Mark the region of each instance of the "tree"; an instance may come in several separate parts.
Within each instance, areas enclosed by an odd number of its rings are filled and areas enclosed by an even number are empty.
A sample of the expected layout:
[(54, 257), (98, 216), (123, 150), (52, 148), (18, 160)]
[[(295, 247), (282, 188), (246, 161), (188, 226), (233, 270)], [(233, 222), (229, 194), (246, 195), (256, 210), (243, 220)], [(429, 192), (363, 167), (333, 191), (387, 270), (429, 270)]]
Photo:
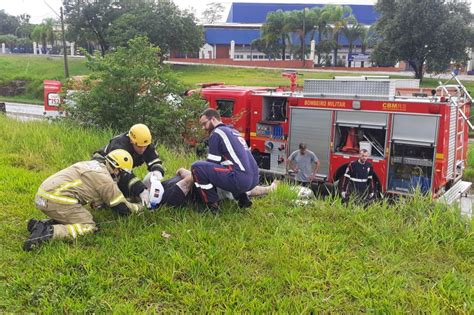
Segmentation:
[(281, 10), (274, 11), (276, 12), (271, 12), (267, 15), (265, 23), (262, 26), (262, 39), (267, 43), (272, 43), (271, 46), (280, 46), (281, 52), (281, 56), (282, 60), (286, 60), (286, 47), (289, 40), (289, 36), (286, 25), (287, 21), (287, 13)]
[(352, 14), (351, 8), (347, 6), (333, 5), (327, 5), (324, 9), (324, 18), (330, 26), (333, 42), (334, 40), (333, 61), (333, 65), (336, 66), (337, 64), (337, 58), (339, 42), (339, 36), (342, 31), (347, 24), (356, 22), (355, 18)]
[(263, 53), (267, 55), (269, 60), (273, 59), (280, 58), (281, 45), (282, 44), (277, 41), (268, 41), (263, 38), (258, 38), (253, 40), (251, 44), (253, 48), (254, 48)]
[(54, 27), (55, 21), (51, 18), (49, 18), (44, 20), (41, 24), (35, 26), (32, 31), (31, 34), (31, 38), (35, 41), (42, 44), (44, 50), (45, 49), (46, 49), (48, 40), (51, 44), (52, 49), (53, 47), (56, 39), (54, 31)]
[(30, 39), (31, 33), (34, 27), (34, 25), (29, 23), (30, 17), (31, 19), (30, 15), (26, 14), (22, 14), (18, 16), (17, 15), (17, 19), (19, 24), (15, 32), (15, 35), (20, 38), (26, 38)]
[(147, 36), (150, 40), (150, 42), (160, 47), (162, 55), (166, 55), (172, 52), (188, 53), (197, 51), (202, 45), (203, 41), (203, 28), (196, 25), (194, 15), (187, 11), (182, 11), (170, 1), (160, 1), (157, 3), (147, 3), (138, 8), (125, 13), (115, 20), (109, 31), (109, 35), (110, 43), (115, 46), (124, 46), (130, 39), (140, 35)]
[(117, 131), (121, 131), (137, 122), (142, 122), (149, 126), (154, 136), (162, 142), (173, 144), (180, 142), (181, 138), (181, 133), (185, 132), (190, 120), (199, 117), (199, 113), (205, 108), (205, 102), (195, 98), (193, 99), (183, 98), (179, 96), (184, 89), (174, 77), (168, 66), (159, 62), (160, 49), (152, 44), (144, 37), (138, 37), (129, 41), (127, 47), (120, 47), (114, 52), (109, 53), (104, 56), (87, 54), (87, 65), (92, 71), (91, 77), (83, 82), (83, 90), (75, 93), (72, 97), (75, 105), (68, 108), (70, 118), (88, 126), (109, 127)]
[(20, 25), (19, 22), (16, 17), (12, 16), (8, 14), (3, 10), (0, 10), (0, 35), (3, 34), (7, 34), (18, 35), (16, 34), (15, 34), (17, 29)]
[(293, 32), (297, 34), (300, 41), (300, 45), (301, 53), (299, 54), (302, 60), (306, 59), (303, 53), (306, 43), (305, 41), (307, 33), (314, 32), (313, 26), (316, 25), (316, 17), (313, 11), (306, 9), (300, 10), (289, 11), (287, 16), (285, 28), (287, 32)]
[[(375, 34), (374, 27), (372, 26), (368, 27), (364, 26), (360, 29), (359, 40), (360, 38), (360, 44), (361, 54), (365, 54), (367, 49), (374, 46), (377, 42), (377, 38)], [(361, 67), (364, 67), (364, 61), (361, 62)]]
[[(315, 7), (311, 9), (313, 13), (314, 17), (314, 25), (313, 27), (315, 32), (317, 29), (318, 37), (318, 38), (316, 46), (317, 56), (318, 56), (317, 63), (319, 65), (321, 61), (321, 57), (322, 49), (323, 48), (327, 47), (327, 44), (323, 43), (322, 44), (323, 36), (327, 36), (328, 26), (328, 17), (324, 12), (324, 8), (316, 7)], [(314, 32), (312, 38), (314, 39)]]
[(15, 36), (11, 34), (7, 34), (9, 35), (0, 35), (0, 43), (5, 43), (7, 47), (9, 47), (11, 50), (18, 41), (18, 38)]
[(160, 0), (156, 1), (148, 0), (64, 0), (68, 26), (68, 38), (77, 42), (89, 43), (94, 42), (98, 44), (103, 55), (111, 49), (126, 45), (129, 40), (142, 35), (147, 36), (153, 44), (159, 45), (163, 56), (175, 51), (184, 53), (195, 52), (203, 45), (203, 29), (195, 24), (196, 19), (194, 15), (186, 10), (182, 11), (170, 0)]
[[(354, 42), (358, 39), (359, 39), (365, 27), (364, 25), (357, 23), (353, 23), (355, 24), (346, 24), (343, 28), (342, 32), (348, 41), (349, 51), (349, 55), (351, 55), (354, 47)], [(351, 60), (349, 60), (348, 67), (351, 67)]]
[(331, 65), (331, 61), (329, 57), (329, 55), (334, 48), (334, 44), (332, 40), (323, 40), (319, 42), (318, 42), (315, 47), (318, 53), (318, 65), (332, 66)]
[(44, 50), (47, 46), (47, 32), (45, 28), (44, 24), (40, 24), (35, 26), (31, 34), (31, 38), (38, 43), (42, 43), (41, 44)]
[(225, 8), (223, 4), (219, 2), (211, 2), (206, 5), (206, 9), (203, 11), (202, 16), (202, 20), (206, 23), (212, 24), (216, 22), (217, 21), (221, 20), (222, 16), (222, 14)]
[(93, 37), (98, 44), (103, 56), (107, 52), (110, 46), (108, 38), (108, 31), (114, 20), (127, 10), (128, 6), (132, 6), (128, 2), (117, 0), (64, 0), (64, 4), (66, 20), (65, 22), (68, 26), (68, 38), (72, 38), (76, 40), (80, 40)]
[(54, 45), (56, 38), (54, 30), (55, 21), (51, 18), (48, 18), (43, 21), (43, 29), (46, 34), (46, 40), (50, 42), (53, 49)]
[(452, 0), (448, 1), (442, 0), (379, 0), (376, 6), (377, 11), (380, 12), (380, 18), (376, 23), (376, 29), (382, 41), (374, 49), (374, 55), (378, 61), (382, 59), (400, 61), (407, 61), (414, 71), (415, 77), (422, 81), (425, 70), (439, 72), (445, 70), (449, 65), (451, 61), (462, 63), (468, 59), (466, 51), (470, 34), (469, 25), (473, 22), (468, 1)]

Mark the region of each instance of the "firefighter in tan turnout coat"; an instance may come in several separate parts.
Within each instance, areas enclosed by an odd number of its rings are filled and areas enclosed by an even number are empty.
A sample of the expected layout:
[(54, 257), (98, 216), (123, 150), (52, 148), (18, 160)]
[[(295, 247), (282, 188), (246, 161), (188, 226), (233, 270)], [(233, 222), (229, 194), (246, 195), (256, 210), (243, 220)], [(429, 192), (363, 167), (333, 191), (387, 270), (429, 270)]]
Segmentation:
[(133, 166), (133, 160), (130, 154), (124, 150), (118, 149), (108, 153), (103, 163), (95, 160), (79, 162), (51, 176), (44, 181), (39, 188), (35, 198), (36, 207), (52, 219), (46, 220), (29, 220), (27, 228), (32, 234), (24, 244), (23, 249), (28, 251), (48, 240), (68, 238), (73, 239), (96, 230), (96, 225), (90, 212), (84, 206), (106, 203), (113, 210), (122, 215), (137, 213), (142, 210), (142, 205), (128, 202), (116, 184), (122, 175), (130, 173)]

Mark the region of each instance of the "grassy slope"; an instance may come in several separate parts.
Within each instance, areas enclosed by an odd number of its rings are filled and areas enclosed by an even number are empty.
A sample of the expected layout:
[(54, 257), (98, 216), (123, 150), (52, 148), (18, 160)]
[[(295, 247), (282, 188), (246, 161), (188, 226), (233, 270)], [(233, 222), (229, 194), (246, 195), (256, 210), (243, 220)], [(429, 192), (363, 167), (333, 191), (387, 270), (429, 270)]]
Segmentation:
[[(464, 221), (454, 212), (420, 198), (411, 202), (399, 202), (395, 206), (377, 205), (365, 210), (355, 206), (343, 207), (338, 200), (315, 201), (306, 206), (297, 206), (294, 202), (295, 194), (284, 184), (272, 195), (257, 200), (249, 211), (240, 211), (231, 203), (226, 203), (222, 214), (218, 216), (196, 214), (192, 209), (162, 209), (158, 212), (122, 219), (105, 210), (92, 212), (102, 228), (98, 233), (70, 243), (54, 242), (36, 252), (24, 253), (20, 246), (27, 235), (25, 224), (30, 217), (44, 217), (33, 205), (33, 197), (38, 186), (50, 174), (76, 161), (88, 158), (91, 152), (106, 142), (111, 133), (42, 122), (21, 123), (0, 117), (0, 132), (9, 136), (0, 138), (0, 239), (0, 280), (0, 312), (127, 312), (204, 312), (208, 311), (289, 312), (321, 311), (343, 313), (370, 312), (441, 312), (474, 313), (474, 274), (472, 267), (474, 260), (473, 223)], [(189, 166), (194, 157), (160, 148), (169, 175), (179, 166)], [(172, 236), (168, 239), (162, 236), (163, 230)]]
[[(28, 92), (22, 96), (11, 98), (8, 100), (31, 102), (35, 101), (41, 103), (42, 81), (46, 79), (60, 80), (64, 79), (63, 59), (58, 57), (53, 58), (41, 56), (36, 56), (0, 55), (0, 69), (2, 69), (2, 78), (0, 78), (0, 83), (16, 79), (32, 80), (33, 82)], [(198, 83), (205, 82), (223, 82), (230, 84), (252, 86), (289, 86), (289, 79), (281, 77), (281, 70), (250, 69), (244, 68), (229, 68), (209, 66), (176, 66), (172, 69), (176, 72), (177, 77), (186, 85), (191, 87)], [(70, 76), (87, 74), (88, 70), (85, 65), (85, 60), (82, 58), (69, 58)], [(304, 79), (315, 78), (331, 78), (336, 74), (327, 72), (314, 72), (300, 71), (303, 75), (299, 77), (298, 84), (302, 85)], [(423, 86), (435, 86), (439, 83), (434, 79), (425, 79)], [(467, 88), (474, 94), (474, 82), (465, 82)], [(338, 72), (336, 75), (356, 75), (354, 74), (346, 74)], [(2, 100), (7, 100), (3, 96)]]
[[(43, 80), (62, 80), (65, 78), (64, 73), (63, 58), (59, 57), (51, 57), (28, 55), (0, 55), (0, 67), (2, 76), (0, 79), (0, 83), (7, 82), (13, 80), (26, 80), (31, 81), (26, 93), (22, 96), (10, 97), (1, 97), (0, 100), (5, 100), (23, 102), (34, 102), (42, 104)], [(84, 58), (68, 58), (69, 72), (71, 76), (84, 74), (88, 73)]]
[[(178, 77), (184, 84), (191, 85), (202, 82), (224, 82), (228, 84), (251, 86), (289, 86), (289, 79), (281, 76), (281, 70), (260, 69), (238, 68), (229, 68), (209, 66), (176, 66), (174, 69)], [(361, 74), (339, 72), (335, 73), (327, 72), (312, 72), (301, 70), (297, 72), (301, 74), (298, 78), (298, 85), (302, 86), (305, 79), (329, 79), (335, 76), (357, 76)], [(422, 84), (423, 87), (434, 87), (438, 85), (439, 80), (435, 79), (425, 78)], [(472, 95), (474, 95), (474, 81), (463, 82)], [(399, 75), (390, 75), (391, 78), (407, 78)], [(369, 72), (366, 75), (374, 75)]]

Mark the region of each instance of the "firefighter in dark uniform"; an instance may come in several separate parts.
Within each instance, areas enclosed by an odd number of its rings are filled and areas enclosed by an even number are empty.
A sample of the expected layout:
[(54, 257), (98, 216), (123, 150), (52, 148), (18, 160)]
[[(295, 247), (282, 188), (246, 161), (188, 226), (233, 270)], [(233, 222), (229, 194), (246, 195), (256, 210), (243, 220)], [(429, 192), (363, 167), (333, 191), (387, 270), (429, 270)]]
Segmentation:
[(210, 132), (208, 153), (206, 161), (197, 161), (192, 164), (191, 170), (196, 189), (209, 210), (215, 214), (219, 211), (217, 187), (230, 192), (231, 192), (241, 208), (250, 207), (252, 204), (246, 192), (251, 190), (258, 184), (259, 174), (258, 166), (249, 149), (245, 141), (240, 135), (238, 131), (222, 123), (220, 113), (214, 109), (209, 108), (203, 112), (200, 118), (200, 123), (204, 129)]
[(36, 208), (40, 210), (51, 219), (45, 220), (30, 219), (26, 227), (31, 234), (22, 247), (28, 251), (51, 239), (75, 239), (82, 235), (94, 232), (97, 228), (91, 213), (86, 207), (88, 205), (92, 206), (103, 203), (119, 214), (124, 215), (141, 212), (143, 208), (142, 204), (137, 204), (128, 202), (118, 187), (116, 181), (122, 176), (130, 172), (133, 164), (132, 156), (124, 150), (117, 149), (106, 155), (103, 163), (93, 160), (79, 162), (47, 178), (38, 189), (35, 199)]
[[(153, 173), (160, 181), (163, 178), (164, 170), (162, 163), (152, 142), (152, 137), (149, 128), (143, 124), (135, 124), (130, 129), (128, 133), (121, 134), (111, 139), (108, 145), (101, 149), (95, 152), (93, 158), (100, 160), (104, 158), (108, 153), (116, 149), (123, 149), (130, 153), (133, 159), (133, 168), (134, 168), (146, 163), (148, 171)], [(132, 172), (126, 176), (122, 177), (118, 184), (120, 189), (126, 197), (132, 200), (140, 199), (145, 205), (149, 206), (149, 193), (143, 182), (137, 177)]]
[(373, 176), (374, 176), (373, 167), (371, 163), (367, 161), (368, 155), (368, 151), (362, 148), (360, 151), (358, 160), (352, 161), (347, 167), (343, 178), (341, 195), (344, 201), (348, 201), (349, 196), (351, 195), (358, 200), (363, 202), (367, 202), (373, 199), (375, 186)]

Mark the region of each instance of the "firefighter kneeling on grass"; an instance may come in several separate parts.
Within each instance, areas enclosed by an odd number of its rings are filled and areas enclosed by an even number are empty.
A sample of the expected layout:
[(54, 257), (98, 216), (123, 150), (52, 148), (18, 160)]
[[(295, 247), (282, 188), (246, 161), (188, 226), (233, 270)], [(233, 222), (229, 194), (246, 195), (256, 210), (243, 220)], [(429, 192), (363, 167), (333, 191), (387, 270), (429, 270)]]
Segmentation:
[(130, 154), (124, 150), (119, 149), (111, 152), (106, 156), (104, 162), (94, 160), (79, 162), (51, 176), (44, 181), (39, 188), (35, 198), (36, 207), (52, 219), (42, 221), (31, 219), (28, 223), (27, 228), (31, 235), (24, 244), (23, 249), (28, 251), (51, 239), (61, 239), (65, 238), (74, 239), (81, 235), (94, 232), (97, 228), (91, 213), (83, 206), (105, 203), (113, 210), (122, 215), (142, 212), (142, 205), (128, 202), (118, 187), (116, 182), (124, 175), (130, 173), (133, 165), (133, 160)]
[[(155, 147), (152, 141), (152, 136), (148, 127), (143, 124), (134, 124), (127, 133), (121, 134), (111, 139), (107, 145), (94, 153), (93, 158), (99, 161), (103, 161), (104, 157), (113, 150), (122, 149), (128, 152), (133, 158), (133, 168), (138, 167), (145, 163), (149, 172), (151, 173), (161, 181), (164, 174), (164, 169)], [(149, 191), (143, 182), (131, 172), (122, 177), (118, 183), (119, 188), (125, 196), (133, 201), (138, 201), (139, 199), (149, 207)]]
[(344, 201), (347, 202), (351, 194), (353, 198), (359, 202), (368, 203), (373, 200), (374, 194), (374, 186), (375, 188), (373, 177), (374, 173), (372, 164), (367, 161), (368, 155), (368, 151), (364, 149), (360, 149), (358, 160), (352, 161), (347, 167), (343, 178), (341, 195)]

